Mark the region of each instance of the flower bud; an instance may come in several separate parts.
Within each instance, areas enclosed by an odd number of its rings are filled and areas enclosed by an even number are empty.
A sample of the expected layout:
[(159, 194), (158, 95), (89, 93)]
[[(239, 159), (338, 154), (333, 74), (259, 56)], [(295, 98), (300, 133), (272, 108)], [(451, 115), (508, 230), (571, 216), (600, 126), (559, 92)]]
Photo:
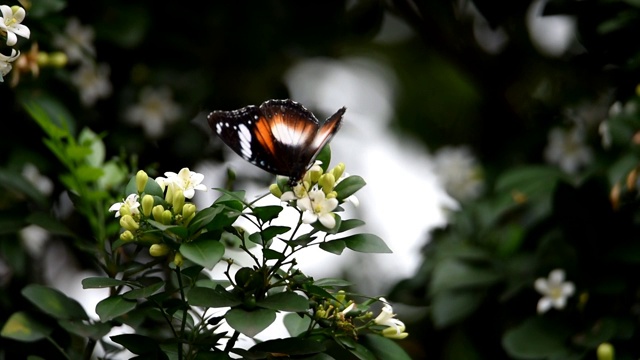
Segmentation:
[(178, 267), (182, 267), (183, 263), (184, 263), (184, 259), (181, 253), (179, 252), (177, 252), (174, 256), (174, 261), (173, 259), (174, 264)]
[(615, 354), (614, 347), (609, 343), (605, 342), (601, 344), (600, 344), (597, 349), (597, 359), (600, 360), (614, 360), (615, 356)]
[(144, 192), (148, 179), (148, 177), (147, 173), (142, 170), (139, 170), (136, 175), (136, 184), (138, 193), (140, 193)]
[(162, 218), (164, 210), (165, 210), (163, 206), (161, 205), (157, 205), (152, 208), (152, 212), (153, 218), (155, 221), (162, 222)]
[(319, 178), (318, 183), (322, 189), (325, 194), (332, 192), (335, 186), (335, 179), (336, 179), (332, 173), (325, 173)]
[(183, 207), (185, 204), (185, 199), (183, 191), (180, 189), (176, 189), (174, 192), (172, 201), (173, 207), (173, 212), (174, 214), (178, 214), (182, 213)]
[(618, 210), (620, 203), (621, 187), (619, 183), (616, 183), (612, 188), (610, 194), (610, 201), (614, 210)]
[(134, 231), (138, 229), (139, 228), (139, 224), (135, 221), (131, 215), (127, 214), (128, 215), (123, 215), (120, 220), (120, 224), (125, 230)]
[(150, 246), (149, 250), (149, 254), (154, 257), (161, 257), (167, 255), (170, 251), (171, 250), (169, 246), (165, 244), (154, 244)]
[(307, 173), (309, 176), (308, 181), (311, 183), (317, 183), (322, 175), (323, 175), (323, 169), (319, 166), (315, 166), (315, 165), (311, 167)]
[(134, 236), (132, 232), (128, 230), (127, 230), (120, 234), (120, 240), (127, 242), (134, 240), (135, 237)]
[(64, 67), (67, 63), (68, 59), (65, 53), (63, 52), (53, 52), (49, 54), (48, 53), (47, 65), (58, 68)]
[(39, 66), (44, 66), (48, 65), (50, 61), (49, 56), (49, 54), (45, 52), (38, 52), (37, 56), (36, 61)]
[(161, 216), (161, 223), (165, 225), (168, 225), (172, 223), (173, 216), (170, 210), (164, 210)]
[(154, 207), (154, 200), (153, 196), (147, 194), (143, 196), (142, 201), (142, 213), (143, 213), (145, 217), (149, 217)]
[(638, 169), (636, 168), (632, 170), (631, 170), (628, 175), (626, 181), (626, 186), (629, 191), (634, 191), (636, 186), (636, 184), (638, 177)]
[(404, 326), (399, 326), (397, 330), (393, 325), (392, 327), (388, 327), (383, 330), (382, 333), (383, 336), (390, 339), (396, 339), (398, 340), (406, 338), (408, 335), (408, 333), (404, 332), (405, 328)]
[(327, 194), (326, 195), (326, 199), (335, 198), (337, 198), (338, 194), (336, 191), (332, 191)]
[(122, 206), (121, 204), (119, 211), (121, 216), (128, 215), (132, 215), (129, 205), (125, 203), (124, 202)]
[(195, 215), (196, 210), (196, 206), (194, 204), (190, 203), (186, 203), (183, 207), (182, 216), (183, 216), (183, 220), (185, 224), (188, 224), (190, 221)]
[(269, 188), (270, 193), (278, 198), (279, 198), (282, 196), (282, 192), (278, 186), (277, 184), (271, 184)]
[(346, 165), (342, 162), (341, 162), (335, 166), (331, 171), (335, 179), (341, 179), (339, 178), (343, 175), (346, 168)]

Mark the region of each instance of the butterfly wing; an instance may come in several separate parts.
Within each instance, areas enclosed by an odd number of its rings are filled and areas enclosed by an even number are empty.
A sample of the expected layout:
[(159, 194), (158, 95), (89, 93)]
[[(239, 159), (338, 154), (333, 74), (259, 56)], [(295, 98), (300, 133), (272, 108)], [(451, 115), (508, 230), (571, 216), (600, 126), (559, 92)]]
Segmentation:
[(343, 107), (334, 114), (326, 120), (319, 129), (316, 135), (312, 144), (308, 149), (313, 152), (309, 159), (309, 165), (314, 162), (319, 153), (325, 145), (329, 143), (333, 137), (341, 127), (342, 123), (343, 116), (347, 108)]

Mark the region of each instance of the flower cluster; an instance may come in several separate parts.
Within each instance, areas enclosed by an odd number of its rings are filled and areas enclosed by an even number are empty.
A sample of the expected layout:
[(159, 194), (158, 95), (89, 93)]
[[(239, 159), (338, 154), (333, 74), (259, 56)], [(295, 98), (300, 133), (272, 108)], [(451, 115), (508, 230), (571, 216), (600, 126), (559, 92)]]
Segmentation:
[[(21, 24), (27, 14), (21, 6), (14, 6), (10, 7), (6, 5), (0, 5), (0, 12), (2, 16), (0, 19), (0, 35), (6, 37), (6, 46), (14, 46), (17, 42), (17, 35), (28, 39), (30, 35), (29, 27)], [(10, 55), (5, 55), (0, 52), (0, 81), (3, 81), (3, 77), (11, 71), (13, 62), (20, 56), (20, 51), (13, 48), (12, 47)]]
[(335, 211), (341, 202), (346, 201), (351, 202), (357, 206), (358, 202), (354, 195), (342, 196), (336, 190), (336, 185), (348, 177), (345, 172), (345, 163), (340, 163), (333, 168), (325, 172), (321, 166), (321, 162), (316, 160), (316, 163), (307, 171), (302, 180), (291, 189), (283, 192), (285, 186), (283, 181), (270, 185), (270, 192), (284, 202), (288, 202), (295, 206), (303, 212), (302, 221), (307, 224), (311, 224), (317, 221), (326, 228), (333, 229), (336, 225), (336, 218)]
[[(131, 192), (122, 202), (115, 203), (108, 210), (116, 213), (115, 217), (120, 218), (120, 224), (124, 231), (120, 234), (120, 238), (123, 242), (138, 241), (151, 244), (148, 252), (153, 256), (163, 256), (171, 253), (171, 247), (163, 242), (159, 235), (148, 231), (151, 227), (149, 222), (153, 221), (164, 226), (175, 225), (187, 225), (192, 220), (196, 213), (196, 206), (184, 200), (193, 198), (196, 190), (207, 191), (206, 186), (200, 182), (205, 178), (202, 174), (191, 171), (187, 168), (183, 168), (178, 173), (166, 172), (164, 177), (160, 177), (150, 181), (147, 173), (141, 170), (135, 176), (135, 192)], [(177, 265), (181, 258), (180, 254), (175, 254), (175, 260)]]

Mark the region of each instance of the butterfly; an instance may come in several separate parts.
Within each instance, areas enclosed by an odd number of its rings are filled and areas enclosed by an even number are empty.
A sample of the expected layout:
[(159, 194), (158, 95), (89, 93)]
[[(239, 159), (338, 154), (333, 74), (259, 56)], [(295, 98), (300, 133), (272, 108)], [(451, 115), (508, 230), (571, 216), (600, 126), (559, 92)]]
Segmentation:
[(337, 112), (321, 123), (312, 113), (299, 103), (289, 99), (276, 99), (263, 102), (260, 106), (250, 105), (233, 111), (213, 111), (208, 116), (209, 127), (223, 140), (223, 142), (244, 159), (262, 169), (274, 174), (289, 177), (289, 185), (293, 186), (299, 182), (307, 171), (314, 163), (317, 156), (324, 146), (329, 143), (341, 126), (346, 107), (342, 107)]

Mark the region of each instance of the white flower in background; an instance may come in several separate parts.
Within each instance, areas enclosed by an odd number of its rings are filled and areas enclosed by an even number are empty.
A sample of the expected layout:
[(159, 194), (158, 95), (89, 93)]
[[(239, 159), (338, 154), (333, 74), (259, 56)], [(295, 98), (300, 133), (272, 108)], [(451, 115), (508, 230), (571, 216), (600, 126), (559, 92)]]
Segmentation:
[(15, 61), (19, 56), (20, 52), (14, 49), (11, 50), (11, 55), (9, 56), (4, 55), (0, 53), (0, 82), (2, 82), (2, 78), (10, 72), (12, 68), (11, 62)]
[(174, 122), (178, 120), (181, 112), (180, 108), (172, 99), (171, 91), (167, 88), (151, 88), (147, 87), (142, 90), (139, 103), (129, 108), (125, 114), (125, 118), (132, 124), (142, 126), (147, 136), (151, 138), (156, 138), (162, 135), (164, 132), (166, 124)]
[(28, 27), (21, 24), (26, 15), (25, 10), (19, 6), (10, 7), (6, 5), (0, 5), (0, 11), (2, 15), (0, 19), (0, 33), (6, 35), (7, 39), (6, 45), (11, 46), (17, 44), (17, 35), (28, 39), (30, 36), (30, 31)]
[(56, 34), (53, 40), (53, 45), (63, 50), (67, 56), (69, 62), (79, 62), (95, 56), (95, 49), (93, 45), (94, 37), (94, 30), (89, 26), (82, 26), (77, 18), (71, 18), (67, 23), (64, 34)]
[(469, 200), (476, 198), (480, 195), (484, 187), (481, 167), (480, 166), (468, 148), (462, 146), (460, 147), (445, 147), (437, 151), (433, 158), (434, 170), (435, 174), (448, 194), (460, 201)]
[(156, 181), (163, 189), (167, 186), (171, 184), (178, 187), (182, 191), (185, 198), (190, 199), (195, 195), (195, 190), (207, 191), (207, 187), (202, 182), (204, 178), (203, 174), (191, 171), (187, 168), (183, 168), (177, 174), (173, 172), (165, 172), (164, 174), (167, 178), (160, 177), (156, 178)]
[(132, 215), (139, 214), (139, 208), (140, 204), (138, 201), (139, 195), (134, 193), (127, 196), (127, 197), (123, 202), (119, 202), (112, 205), (109, 209), (109, 211), (116, 211), (115, 217), (120, 217), (121, 214), (120, 211), (123, 206), (128, 206), (129, 210)]
[(563, 309), (567, 303), (567, 298), (573, 295), (575, 291), (575, 287), (573, 283), (569, 281), (565, 282), (565, 272), (561, 269), (556, 269), (550, 272), (548, 279), (544, 278), (535, 279), (534, 286), (537, 291), (544, 296), (538, 301), (537, 308), (537, 312), (541, 314), (547, 311), (552, 307), (559, 309)]
[(109, 80), (110, 70), (107, 64), (96, 65), (87, 61), (81, 65), (71, 76), (71, 81), (78, 89), (82, 103), (86, 106), (91, 106), (100, 98), (104, 98), (110, 95), (112, 88)]
[(549, 136), (549, 142), (544, 152), (545, 160), (552, 164), (558, 165), (561, 169), (567, 173), (572, 174), (576, 173), (583, 166), (591, 162), (592, 157), (592, 153), (590, 149), (585, 143), (585, 134), (581, 127), (575, 127), (570, 130), (566, 131), (560, 128), (555, 128), (550, 131)]
[(35, 187), (43, 194), (47, 196), (51, 194), (53, 190), (53, 182), (48, 178), (40, 174), (39, 170), (33, 163), (28, 163), (24, 165), (22, 172), (22, 176), (30, 183)]
[(335, 198), (326, 198), (324, 192), (321, 190), (312, 190), (308, 192), (308, 196), (298, 200), (296, 205), (304, 212), (302, 221), (307, 224), (311, 224), (318, 220), (321, 224), (327, 228), (332, 229), (336, 224), (334, 215), (332, 212), (338, 205), (338, 200)]

